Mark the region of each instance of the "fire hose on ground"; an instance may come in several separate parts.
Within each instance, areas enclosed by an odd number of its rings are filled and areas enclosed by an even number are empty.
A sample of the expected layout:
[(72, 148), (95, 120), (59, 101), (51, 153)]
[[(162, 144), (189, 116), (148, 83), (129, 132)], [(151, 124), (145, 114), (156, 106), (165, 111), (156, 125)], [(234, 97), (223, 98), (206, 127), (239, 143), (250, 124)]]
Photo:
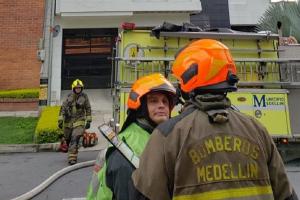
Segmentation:
[(89, 167), (94, 165), (95, 161), (96, 160), (91, 160), (89, 161), (78, 163), (74, 165), (66, 167), (58, 171), (51, 176), (39, 185), (30, 191), (19, 196), (11, 200), (27, 200), (31, 199), (35, 196), (40, 193), (49, 186), (55, 181), (59, 178), (72, 171), (74, 171), (83, 168)]
[[(105, 123), (101, 125), (98, 128), (101, 134), (123, 155), (134, 167), (134, 168), (138, 168), (139, 164), (139, 159), (129, 147), (123, 141), (118, 139), (117, 135), (113, 128), (109, 125)], [(32, 198), (43, 191), (46, 188), (50, 185), (56, 180), (66, 174), (70, 172), (78, 169), (92, 166), (95, 164), (96, 160), (92, 160), (90, 161), (89, 161), (78, 163), (74, 165), (69, 166), (60, 170), (55, 173), (46, 180), (36, 187), (30, 191), (24, 194), (13, 199), (11, 200), (28, 200)], [(105, 158), (106, 150), (99, 153), (100, 159), (98, 157), (97, 160), (99, 159), (100, 163), (104, 164)]]

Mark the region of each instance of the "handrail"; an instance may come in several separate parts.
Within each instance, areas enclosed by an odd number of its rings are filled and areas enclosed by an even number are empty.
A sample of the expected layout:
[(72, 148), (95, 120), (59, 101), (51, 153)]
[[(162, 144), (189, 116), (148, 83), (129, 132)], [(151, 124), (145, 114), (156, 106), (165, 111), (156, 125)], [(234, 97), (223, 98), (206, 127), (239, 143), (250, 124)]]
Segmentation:
[(212, 39), (263, 39), (268, 40), (270, 39), (274, 40), (279, 39), (279, 35), (278, 34), (268, 33), (257, 33), (237, 32), (231, 33), (217, 32), (160, 32), (160, 37), (181, 37), (185, 38)]
[[(234, 61), (237, 62), (300, 62), (300, 59), (296, 58), (234, 58)], [(139, 61), (143, 62), (143, 61), (147, 62), (154, 61), (174, 61), (174, 57), (115, 57), (114, 59), (117, 61)]]
[[(296, 87), (300, 86), (300, 59), (276, 58), (236, 58), (235, 61), (238, 73), (240, 79), (239, 86), (281, 86)], [(117, 80), (119, 85), (128, 84), (135, 80), (139, 77), (150, 73), (159, 72), (165, 74), (169, 74), (171, 70), (171, 66), (174, 59), (173, 57), (116, 57), (115, 60), (122, 69), (122, 73), (127, 75), (121, 77), (122, 80)], [(124, 63), (121, 65), (119, 64)]]

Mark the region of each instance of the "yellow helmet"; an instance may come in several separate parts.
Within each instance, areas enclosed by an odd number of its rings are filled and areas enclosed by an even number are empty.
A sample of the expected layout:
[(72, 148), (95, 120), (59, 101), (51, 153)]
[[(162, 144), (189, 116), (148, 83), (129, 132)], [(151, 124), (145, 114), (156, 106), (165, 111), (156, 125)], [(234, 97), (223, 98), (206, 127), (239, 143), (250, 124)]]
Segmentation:
[(84, 86), (82, 81), (78, 79), (74, 80), (71, 86), (72, 88), (73, 91), (75, 87), (79, 87), (83, 88)]

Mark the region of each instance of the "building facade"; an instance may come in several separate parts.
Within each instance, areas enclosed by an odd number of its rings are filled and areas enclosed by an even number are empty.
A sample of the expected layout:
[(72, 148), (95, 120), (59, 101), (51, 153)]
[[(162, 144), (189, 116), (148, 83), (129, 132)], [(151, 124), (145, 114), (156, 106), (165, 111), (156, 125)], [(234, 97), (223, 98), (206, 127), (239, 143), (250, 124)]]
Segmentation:
[(201, 0), (202, 10), (200, 13), (191, 15), (191, 22), (196, 25), (201, 27), (201, 28), (207, 30), (205, 29), (226, 28), (230, 28), (229, 8), (228, 1), (228, 0)]
[(244, 31), (255, 31), (255, 27), (258, 23), (260, 18), (266, 10), (270, 5), (271, 4), (271, 0), (228, 0), (230, 22), (232, 29)]
[(191, 22), (196, 25), (197, 25), (206, 30), (208, 29), (225, 28), (231, 28), (235, 30), (246, 31), (255, 31), (255, 27), (258, 23), (260, 18), (269, 6), (272, 0), (201, 0), (202, 9), (201, 13), (191, 15)]
[(113, 47), (122, 23), (127, 22), (134, 23), (137, 28), (152, 28), (161, 24), (166, 21), (171, 23), (180, 24), (184, 22), (190, 22), (190, 13), (201, 12), (201, 4), (199, 0), (160, 0), (115, 0), (113, 4), (111, 0), (56, 0), (55, 4), (49, 2), (48, 7), (53, 7), (48, 12), (49, 19), (53, 18), (49, 26), (53, 28), (53, 32), (49, 36), (49, 40), (45, 48), (46, 55), (49, 54), (45, 59), (42, 71), (43, 75), (41, 75), (43, 82), (48, 82), (48, 104), (54, 105), (59, 103), (61, 96), (61, 90), (69, 89), (72, 81), (78, 78), (83, 80), (86, 88), (106, 88), (110, 87), (111, 71), (112, 61), (108, 59), (113, 53)]
[(253, 27), (269, 4), (269, 0), (188, 0), (115, 0), (113, 4), (111, 0), (45, 0), (41, 1), (25, 0), (15, 1), (7, 1), (0, 6), (0, 17), (2, 29), (0, 31), (1, 50), (0, 57), (0, 78), (2, 82), (0, 89), (36, 88), (43, 84), (47, 86), (47, 104), (59, 104), (61, 96), (61, 90), (69, 89), (71, 81), (78, 77), (86, 83), (86, 88), (105, 88), (110, 87), (111, 67), (112, 62), (108, 58), (112, 56), (114, 43), (120, 30), (120, 25), (124, 22), (132, 22), (139, 28), (149, 29), (161, 24), (165, 21), (179, 25), (185, 22), (191, 22), (204, 28), (236, 28)]
[(44, 1), (28, 0), (20, 0), (16, 1), (3, 1), (0, 4), (0, 47), (1, 45), (0, 54), (0, 78), (1, 82), (0, 86), (0, 90), (31, 88), (39, 88), (40, 82), (40, 69), (41, 63), (37, 58), (37, 51), (41, 42), (42, 44), (44, 22), (43, 24), (45, 6)]

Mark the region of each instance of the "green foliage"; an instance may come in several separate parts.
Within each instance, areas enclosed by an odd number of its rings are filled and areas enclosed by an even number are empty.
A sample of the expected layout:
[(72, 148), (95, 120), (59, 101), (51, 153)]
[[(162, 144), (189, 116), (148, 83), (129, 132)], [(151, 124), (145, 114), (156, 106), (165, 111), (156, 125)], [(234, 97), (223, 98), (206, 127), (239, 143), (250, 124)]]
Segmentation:
[(48, 106), (43, 109), (35, 131), (35, 137), (36, 143), (48, 143), (57, 142), (63, 133), (61, 129), (59, 129), (57, 124), (60, 106)]
[(0, 90), (0, 98), (15, 98), (19, 99), (28, 98), (38, 98), (39, 96), (39, 89), (37, 88), (33, 89), (27, 89), (11, 90)]
[(294, 36), (299, 42), (300, 40), (300, 3), (296, 2), (279, 2), (277, 3), (272, 3), (269, 8), (268, 8), (260, 19), (259, 22), (257, 29), (259, 31), (266, 31), (268, 30), (274, 32), (272, 33), (277, 33), (277, 23), (279, 20), (282, 24), (282, 28), (281, 26), (283, 36), (285, 37)]
[(0, 144), (28, 144), (33, 143), (34, 133), (35, 128), (38, 120), (38, 118), (34, 117), (0, 117)]

